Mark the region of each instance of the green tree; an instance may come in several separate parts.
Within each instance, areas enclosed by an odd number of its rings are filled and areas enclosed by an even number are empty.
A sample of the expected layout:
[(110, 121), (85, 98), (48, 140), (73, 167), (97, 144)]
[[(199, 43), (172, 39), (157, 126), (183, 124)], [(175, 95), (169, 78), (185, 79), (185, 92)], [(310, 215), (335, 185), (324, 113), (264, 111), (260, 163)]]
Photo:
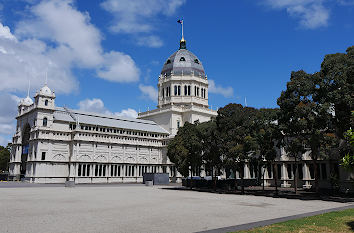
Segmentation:
[(241, 182), (241, 193), (244, 194), (244, 163), (253, 156), (258, 149), (258, 145), (255, 136), (255, 125), (257, 110), (253, 108), (244, 107), (239, 104), (229, 104), (218, 110), (218, 115), (216, 119), (217, 127), (220, 134), (222, 148), (221, 148), (223, 156), (223, 161), (226, 167), (231, 167), (235, 174), (235, 188), (237, 188), (236, 171), (239, 171)]
[[(289, 153), (290, 155), (296, 159), (300, 158), (301, 154), (307, 150), (309, 150), (312, 161), (314, 165), (315, 187), (317, 193), (319, 188), (318, 182), (319, 178), (318, 169), (318, 159), (325, 158), (335, 142), (334, 134), (331, 134), (330, 121), (332, 116), (330, 110), (330, 103), (320, 103), (314, 98), (318, 81), (320, 78), (318, 73), (312, 75), (302, 71), (292, 72), (290, 81), (288, 82), (286, 91), (283, 91), (278, 100), (278, 104), (280, 107), (279, 121), (281, 129), (285, 137), (283, 141), (286, 145), (285, 148)], [(295, 176), (295, 188), (297, 188), (297, 176)], [(295, 165), (296, 173), (298, 173), (297, 169), (297, 165)]]
[(219, 133), (217, 129), (215, 120), (212, 119), (211, 121), (205, 122), (198, 125), (198, 129), (200, 132), (202, 140), (203, 155), (202, 159), (203, 159), (204, 166), (206, 171), (210, 171), (212, 175), (213, 179), (213, 183), (214, 191), (216, 188), (217, 176), (218, 176), (223, 165), (222, 162), (222, 153), (220, 148), (221, 142)]
[(321, 70), (317, 74), (316, 89), (313, 97), (314, 101), (324, 105), (330, 105), (331, 109), (333, 112), (331, 123), (335, 130), (336, 136), (341, 139), (340, 143), (341, 155), (345, 155), (346, 151), (344, 134), (354, 124), (351, 120), (351, 111), (353, 111), (354, 88), (354, 45), (346, 50), (347, 53), (339, 53), (326, 55), (321, 65)]
[(200, 171), (202, 164), (202, 147), (201, 136), (197, 128), (197, 124), (193, 124), (186, 122), (183, 127), (180, 127), (176, 136), (172, 139), (168, 145), (168, 149), (167, 154), (171, 161), (175, 164), (178, 171), (185, 177), (191, 176), (191, 189), (192, 187), (192, 181), (193, 171)]
[(349, 145), (350, 145), (350, 151), (342, 158), (342, 162), (341, 165), (346, 169), (349, 171), (353, 171), (354, 169), (354, 133), (352, 129), (351, 129), (346, 132), (346, 135), (345, 135)]
[(8, 143), (7, 147), (0, 146), (0, 172), (8, 171), (8, 166), (10, 159), (10, 152), (11, 145), (9, 144)]
[[(276, 194), (278, 194), (277, 179), (277, 173), (279, 172), (275, 163), (274, 162), (277, 156), (276, 145), (278, 144), (276, 143), (280, 136), (280, 133), (278, 127), (277, 121), (279, 109), (264, 109), (259, 110), (258, 118), (257, 141), (260, 150), (259, 163), (265, 170), (268, 166), (273, 166), (273, 170), (274, 172), (273, 177), (275, 185)], [(263, 186), (262, 184), (264, 190), (264, 171), (262, 174)]]

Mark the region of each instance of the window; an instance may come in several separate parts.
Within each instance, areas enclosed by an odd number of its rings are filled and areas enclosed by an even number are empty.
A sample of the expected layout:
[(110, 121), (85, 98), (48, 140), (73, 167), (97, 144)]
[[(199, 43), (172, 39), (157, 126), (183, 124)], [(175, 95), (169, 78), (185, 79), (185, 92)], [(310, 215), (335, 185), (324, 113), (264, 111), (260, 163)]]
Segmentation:
[(281, 164), (277, 164), (277, 179), (280, 180), (281, 178)]
[(291, 164), (288, 164), (287, 167), (288, 178), (291, 179), (292, 179), (292, 169)]
[(181, 86), (179, 84), (178, 89), (178, 96), (182, 95), (181, 94)]
[(78, 167), (78, 176), (81, 176), (81, 164), (79, 164)]
[(181, 128), (180, 127), (180, 121), (177, 121), (177, 129)]
[(180, 61), (186, 61), (184, 57), (182, 57), (181, 56)]
[(189, 84), (188, 89), (188, 96), (192, 95), (191, 94), (191, 86)]
[(184, 94), (186, 97), (187, 93), (187, 86), (184, 86)]
[(196, 59), (193, 61), (197, 64), (199, 64), (199, 60), (197, 59)]
[(42, 152), (42, 155), (41, 160), (45, 160), (46, 154), (46, 152)]
[(172, 61), (168, 59), (166, 62), (166, 64), (170, 64), (171, 62)]
[(177, 96), (177, 86), (175, 84), (174, 89), (174, 95)]
[(164, 88), (162, 88), (162, 98), (164, 98)]
[(47, 118), (45, 116), (43, 119), (43, 126), (46, 127), (47, 125)]
[(48, 100), (45, 100), (45, 106), (48, 106)]

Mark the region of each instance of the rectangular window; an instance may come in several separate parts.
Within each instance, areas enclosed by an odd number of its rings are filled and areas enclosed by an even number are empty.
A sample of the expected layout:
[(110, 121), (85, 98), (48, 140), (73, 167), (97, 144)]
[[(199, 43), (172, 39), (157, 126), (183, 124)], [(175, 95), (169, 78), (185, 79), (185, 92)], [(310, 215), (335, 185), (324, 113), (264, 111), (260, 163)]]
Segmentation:
[(121, 176), (121, 166), (118, 166), (118, 176)]
[(102, 165), (99, 165), (99, 176), (102, 176)]
[(111, 171), (110, 176), (113, 176), (114, 172), (113, 173), (114, 165), (111, 165)]
[(87, 171), (86, 176), (90, 176), (90, 165), (87, 165)]
[(81, 176), (81, 164), (79, 164), (78, 167), (78, 176)]
[(281, 178), (281, 164), (277, 164), (277, 177), (279, 181)]
[(42, 155), (41, 160), (45, 160), (46, 156), (46, 152), (42, 152)]
[(98, 165), (96, 163), (95, 168), (95, 176), (98, 176)]
[(103, 165), (103, 176), (106, 176), (106, 165)]
[(310, 178), (310, 179), (314, 179), (314, 165), (313, 164), (309, 164)]
[(83, 176), (87, 175), (85, 173), (86, 169), (86, 165), (84, 165), (86, 164), (82, 165), (82, 176)]
[(291, 179), (292, 179), (292, 173), (291, 164), (288, 164), (287, 167), (288, 178)]
[(180, 121), (177, 121), (177, 129), (181, 128), (180, 127)]
[(299, 179), (303, 179), (303, 165), (302, 164), (298, 164), (298, 173)]

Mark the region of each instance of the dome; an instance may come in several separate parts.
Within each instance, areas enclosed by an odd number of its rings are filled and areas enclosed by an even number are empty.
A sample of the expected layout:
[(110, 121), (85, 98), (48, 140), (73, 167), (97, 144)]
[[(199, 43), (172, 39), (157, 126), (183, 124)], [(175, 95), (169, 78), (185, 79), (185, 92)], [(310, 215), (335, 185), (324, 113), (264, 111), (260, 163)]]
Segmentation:
[(184, 40), (181, 40), (181, 42), (180, 49), (178, 50), (169, 57), (166, 61), (162, 69), (161, 74), (162, 75), (169, 75), (172, 73), (175, 75), (192, 75), (199, 76), (203, 78), (205, 78), (205, 72), (202, 64), (200, 60), (193, 53), (186, 49)]
[(46, 85), (45, 86), (41, 88), (39, 94), (42, 95), (48, 96), (52, 96), (53, 94), (49, 87)]
[(23, 105), (28, 106), (32, 105), (33, 103), (32, 99), (28, 96), (20, 101), (19, 105)]

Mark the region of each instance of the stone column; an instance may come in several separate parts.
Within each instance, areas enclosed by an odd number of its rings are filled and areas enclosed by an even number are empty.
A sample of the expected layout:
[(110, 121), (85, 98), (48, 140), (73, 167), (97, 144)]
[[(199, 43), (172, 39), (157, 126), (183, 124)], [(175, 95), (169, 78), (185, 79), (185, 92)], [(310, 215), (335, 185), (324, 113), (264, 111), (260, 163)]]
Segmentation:
[(304, 183), (303, 188), (311, 188), (312, 184), (311, 186), (310, 179), (311, 179), (310, 174), (309, 167), (307, 163), (304, 163), (303, 166), (303, 180), (305, 181), (305, 185)]

